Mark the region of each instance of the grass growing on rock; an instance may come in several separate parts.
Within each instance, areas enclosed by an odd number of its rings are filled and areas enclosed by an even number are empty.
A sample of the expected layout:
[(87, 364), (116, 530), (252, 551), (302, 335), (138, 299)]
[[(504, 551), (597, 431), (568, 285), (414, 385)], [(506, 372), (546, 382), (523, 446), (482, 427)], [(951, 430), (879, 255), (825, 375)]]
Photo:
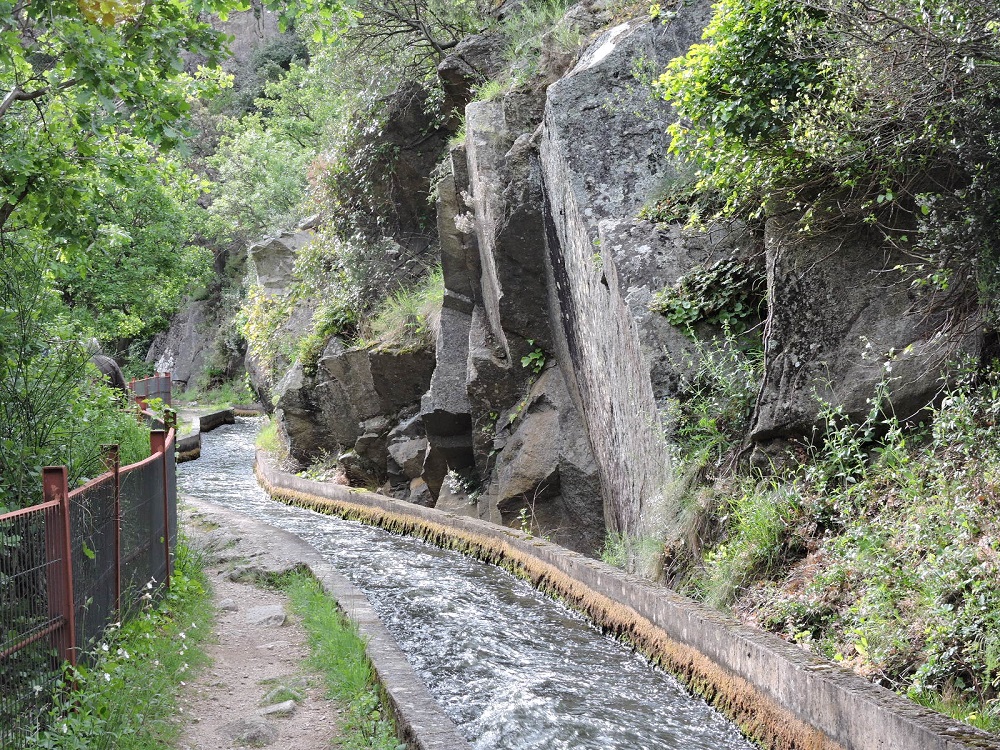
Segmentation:
[(342, 736), (339, 746), (348, 750), (363, 748), (375, 748), (379, 750), (393, 750), (406, 747), (396, 738), (392, 717), (382, 700), (369, 662), (365, 652), (365, 645), (354, 628), (344, 617), (333, 600), (326, 596), (318, 582), (309, 575), (298, 573), (284, 577), (281, 583), (307, 632), (312, 651), (311, 666), (324, 676), (329, 696), (342, 706)]
[(176, 696), (193, 670), (208, 662), (200, 643), (210, 634), (212, 607), (200, 560), (182, 545), (178, 548), (171, 589), (159, 606), (148, 605), (140, 614), (120, 627), (110, 627), (101, 642), (94, 646), (89, 664), (67, 669), (44, 725), (28, 740), (27, 747), (51, 750), (144, 750), (161, 749), (177, 737), (180, 728), (175, 720)]
[(413, 286), (400, 289), (388, 297), (376, 313), (362, 327), (365, 340), (384, 348), (395, 350), (407, 350), (428, 347), (433, 348), (439, 324), (444, 295), (443, 270), (439, 266)]

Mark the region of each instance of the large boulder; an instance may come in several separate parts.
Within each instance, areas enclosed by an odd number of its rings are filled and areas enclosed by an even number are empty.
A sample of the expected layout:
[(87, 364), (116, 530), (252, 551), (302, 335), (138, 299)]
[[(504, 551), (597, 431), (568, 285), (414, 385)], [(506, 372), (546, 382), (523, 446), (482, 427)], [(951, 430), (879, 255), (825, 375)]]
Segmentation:
[(613, 253), (602, 252), (601, 220), (633, 216), (669, 180), (679, 178), (679, 170), (668, 160), (666, 127), (671, 114), (666, 106), (650, 97), (640, 75), (638, 61), (657, 69), (698, 41), (710, 14), (710, 4), (705, 0), (681, 7), (670, 24), (632, 21), (605, 32), (587, 49), (571, 72), (548, 88), (540, 150), (546, 197), (547, 245), (551, 264), (553, 301), (559, 323), (555, 354), (568, 372), (569, 387), (584, 417), (607, 504), (608, 523), (613, 529), (641, 534), (643, 517), (672, 518), (681, 510), (671, 495), (670, 453), (664, 439), (650, 377), (650, 369), (627, 295), (631, 284), (621, 279)]
[(544, 348), (550, 348), (551, 338), (547, 303), (548, 299), (545, 266), (545, 230), (542, 212), (542, 184), (536, 144), (531, 133), (519, 133), (516, 122), (512, 128), (507, 119), (517, 117), (504, 102), (476, 102), (466, 109), (467, 144), (471, 194), (474, 202), (481, 271), (481, 297), (486, 319), (500, 359), (512, 356), (508, 335), (535, 341)]
[(883, 381), (888, 402), (882, 406), (904, 419), (912, 417), (942, 392), (944, 367), (963, 355), (978, 357), (983, 343), (982, 326), (954, 314), (957, 309), (976, 309), (975, 300), (962, 300), (951, 295), (916, 292), (899, 268), (909, 261), (905, 255), (889, 248), (868, 229), (832, 231), (818, 237), (807, 237), (795, 230), (795, 214), (768, 221), (765, 241), (771, 306), (765, 339), (765, 372), (750, 437), (761, 446), (780, 438), (809, 436), (825, 403), (841, 407), (849, 418), (861, 420), (872, 410), (871, 400)]
[(533, 532), (547, 536), (562, 545), (589, 554), (596, 554), (603, 543), (605, 531), (604, 512), (599, 481), (591, 450), (579, 414), (568, 392), (559, 367), (549, 367), (542, 373), (524, 401), (502, 417), (497, 435), (497, 445), (503, 445), (495, 459), (492, 483), (488, 491), (504, 523), (516, 527), (528, 523)]
[[(320, 358), (314, 375), (306, 375), (300, 363), (296, 363), (276, 388), (275, 414), (287, 439), (291, 456), (301, 460), (309, 460), (324, 450), (331, 452), (353, 447), (364, 436), (377, 441), (377, 427), (372, 420), (389, 415), (395, 415), (405, 408), (414, 408), (428, 387), (433, 369), (433, 354), (423, 349), (393, 352), (370, 347), (349, 348), (337, 339), (331, 339)], [(382, 463), (373, 457), (364, 442), (356, 452), (377, 468)]]

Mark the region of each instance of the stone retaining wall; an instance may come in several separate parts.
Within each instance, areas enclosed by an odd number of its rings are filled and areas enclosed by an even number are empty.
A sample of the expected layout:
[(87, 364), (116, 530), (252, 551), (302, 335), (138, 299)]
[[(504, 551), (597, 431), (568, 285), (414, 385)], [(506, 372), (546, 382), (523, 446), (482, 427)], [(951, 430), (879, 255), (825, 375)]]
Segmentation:
[(460, 550), (509, 569), (581, 610), (606, 630), (631, 643), (679, 677), (739, 725), (749, 738), (776, 750), (946, 750), (1000, 748), (1000, 740), (921, 707), (830, 662), (807, 653), (773, 635), (746, 627), (725, 615), (665, 589), (627, 575), (603, 563), (508, 528), (337, 485), (311, 481), (279, 472), (264, 453), (257, 453), (257, 474), (263, 486), (277, 499), (421, 537), (436, 544)]
[(208, 432), (226, 424), (235, 424), (235, 417), (233, 408), (228, 408), (200, 416), (199, 419), (199, 428), (200, 432)]

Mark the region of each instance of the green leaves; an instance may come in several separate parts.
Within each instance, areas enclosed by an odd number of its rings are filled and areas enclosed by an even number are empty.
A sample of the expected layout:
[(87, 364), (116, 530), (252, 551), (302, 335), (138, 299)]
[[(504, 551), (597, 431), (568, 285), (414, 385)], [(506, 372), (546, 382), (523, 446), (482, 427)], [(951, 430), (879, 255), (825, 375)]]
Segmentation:
[(680, 279), (674, 286), (656, 293), (650, 304), (650, 310), (663, 314), (670, 323), (694, 338), (693, 326), (702, 322), (727, 329), (737, 336), (746, 331), (748, 324), (755, 323), (766, 317), (766, 280), (758, 262), (733, 256), (719, 261), (706, 268), (696, 268)]

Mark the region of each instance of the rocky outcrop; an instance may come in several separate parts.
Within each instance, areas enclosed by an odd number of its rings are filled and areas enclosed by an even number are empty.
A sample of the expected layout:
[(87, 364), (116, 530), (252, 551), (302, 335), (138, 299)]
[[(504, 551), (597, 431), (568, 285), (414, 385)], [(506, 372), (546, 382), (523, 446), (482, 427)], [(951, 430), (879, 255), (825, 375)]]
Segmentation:
[(303, 231), (299, 232), (284, 232), (277, 236), (267, 238), (248, 247), (248, 253), (253, 265), (254, 276), (264, 293), (269, 296), (278, 295), (287, 293), (291, 285), (295, 261), (298, 252), (310, 243), (314, 237), (313, 232)]
[(174, 316), (168, 329), (156, 335), (148, 351), (145, 361), (153, 365), (157, 372), (170, 372), (175, 388), (181, 390), (193, 385), (206, 369), (206, 365), (216, 346), (216, 338), (220, 325), (210, 300), (193, 300)]
[(771, 310), (765, 336), (765, 371), (750, 437), (758, 444), (811, 434), (823, 404), (842, 407), (849, 419), (862, 420), (872, 409), (871, 400), (883, 382), (887, 401), (882, 407), (903, 419), (912, 418), (942, 391), (944, 367), (960, 356), (978, 358), (983, 344), (983, 328), (974, 312), (976, 303), (968, 294), (918, 293), (898, 269), (910, 259), (865, 231), (831, 231), (819, 237), (804, 237), (793, 228), (794, 214), (768, 222), (766, 237), (767, 268)]
[(500, 33), (475, 34), (462, 40), (438, 66), (437, 73), (445, 94), (444, 113), (461, 112), (472, 98), (475, 88), (501, 74), (505, 63), (504, 55), (505, 41)]
[[(817, 394), (860, 419), (878, 385), (888, 374), (890, 395), (897, 414), (916, 412), (936, 395), (943, 361), (956, 353), (978, 354), (982, 344), (974, 321), (956, 315), (964, 300), (920, 297), (889, 272), (902, 260), (865, 237), (837, 235), (795, 240), (786, 222), (772, 219), (765, 234), (722, 224), (698, 233), (639, 220), (638, 212), (688, 172), (668, 156), (667, 126), (674, 116), (666, 104), (649, 95), (648, 76), (699, 40), (712, 12), (708, 0), (682, 4), (668, 23), (632, 20), (602, 33), (580, 54), (559, 48), (554, 31), (532, 79), (494, 101), (467, 105), (465, 144), (451, 148), (437, 174), (437, 236), (446, 288), (434, 352), (351, 348), (332, 340), (311, 374), (294, 366), (277, 389), (277, 408), (294, 455), (303, 458), (334, 449), (355, 484), (379, 484), (398, 497), (532, 530), (590, 554), (600, 546), (607, 528), (632, 534), (680, 535), (681, 512), (669, 438), (660, 415), (681, 393), (681, 383), (702, 349), (650, 307), (656, 293), (731, 257), (752, 267), (755, 279), (767, 272), (768, 318), (762, 329), (766, 354), (764, 374), (750, 438), (761, 445), (810, 432), (818, 416)], [(443, 141), (418, 114), (420, 95), (405, 87), (395, 94), (384, 138), (400, 155), (381, 188), (399, 211), (392, 235), (399, 246), (428, 247), (422, 215), (426, 181)], [(486, 35), (465, 40), (439, 68), (449, 107), (464, 101), (479, 80), (499, 72), (498, 37)], [(586, 35), (608, 25), (614, 9), (599, 0), (574, 5), (559, 24)], [(278, 247), (257, 265), (263, 288), (279, 289), (288, 268)], [(423, 126), (427, 142), (406, 140)]]
[(636, 77), (635, 62), (641, 59), (658, 68), (699, 39), (709, 14), (707, 2), (682, 7), (675, 20), (666, 25), (637, 21), (618, 26), (598, 38), (568, 75), (549, 87), (540, 150), (545, 183), (548, 258), (551, 262), (553, 307), (557, 314), (559, 336), (556, 352), (584, 418), (600, 475), (608, 524), (615, 529), (639, 534), (643, 513), (671, 516), (680, 509), (670, 506), (670, 459), (659, 420), (647, 361), (627, 296), (629, 291), (604, 244), (622, 236), (606, 224), (607, 238), (602, 233), (601, 220), (631, 217), (654, 192), (678, 174), (666, 157), (665, 107), (650, 98)]
[(281, 425), (292, 456), (301, 460), (308, 460), (323, 452), (338, 454), (350, 447), (384, 472), (385, 468), (374, 454), (372, 443), (379, 440), (377, 420), (381, 417), (390, 420), (407, 407), (414, 407), (428, 387), (434, 366), (433, 354), (425, 350), (389, 352), (370, 347), (348, 348), (337, 338), (329, 342), (317, 364), (315, 374), (306, 374), (300, 362), (296, 363), (275, 389), (275, 415)]
[[(248, 247), (248, 256), (251, 261), (251, 272), (265, 299), (279, 301), (288, 296), (292, 287), (296, 255), (314, 239), (313, 231), (302, 230), (294, 232), (284, 232), (274, 237), (268, 237)], [(261, 362), (252, 352), (248, 352), (244, 364), (251, 385), (265, 409), (270, 411), (273, 404), (276, 383), (293, 364), (288, 354), (292, 347), (275, 347), (275, 361), (266, 363)], [(286, 341), (292, 344), (303, 337), (311, 328), (316, 302), (311, 300), (298, 300), (291, 306), (288, 318), (275, 333), (275, 339)]]

